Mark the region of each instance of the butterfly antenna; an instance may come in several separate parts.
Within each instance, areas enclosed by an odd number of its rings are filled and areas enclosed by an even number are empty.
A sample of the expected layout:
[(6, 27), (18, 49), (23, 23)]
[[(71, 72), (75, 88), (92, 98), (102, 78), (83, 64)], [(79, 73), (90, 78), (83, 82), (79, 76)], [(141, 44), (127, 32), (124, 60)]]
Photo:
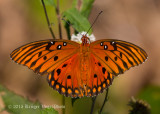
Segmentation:
[(68, 21), (63, 18), (61, 19), (67, 23), (67, 24), (72, 26)]
[(85, 35), (89, 34), (88, 33), (95, 23), (100, 15), (103, 11), (100, 11), (96, 18), (90, 27)]

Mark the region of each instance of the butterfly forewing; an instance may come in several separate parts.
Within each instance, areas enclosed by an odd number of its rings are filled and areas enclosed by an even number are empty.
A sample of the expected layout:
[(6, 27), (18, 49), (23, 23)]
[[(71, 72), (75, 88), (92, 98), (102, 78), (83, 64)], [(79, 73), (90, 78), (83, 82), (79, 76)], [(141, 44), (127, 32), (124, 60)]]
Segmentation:
[(20, 64), (22, 64), (29, 67), (31, 69), (37, 73), (43, 74), (44, 73), (49, 73), (62, 63), (71, 57), (76, 53), (77, 53), (79, 48), (79, 44), (75, 42), (66, 40), (46, 40), (42, 41), (38, 41), (31, 43), (25, 45), (18, 48), (11, 53), (11, 58), (16, 62)]
[(138, 65), (142, 63), (147, 59), (147, 55), (145, 51), (141, 48), (131, 43), (119, 40), (108, 39), (106, 40), (99, 40), (94, 42), (90, 44), (90, 49), (91, 53), (93, 53), (96, 58), (102, 63), (107, 70), (108, 71), (114, 75), (117, 75), (122, 73), (127, 70), (131, 67)]

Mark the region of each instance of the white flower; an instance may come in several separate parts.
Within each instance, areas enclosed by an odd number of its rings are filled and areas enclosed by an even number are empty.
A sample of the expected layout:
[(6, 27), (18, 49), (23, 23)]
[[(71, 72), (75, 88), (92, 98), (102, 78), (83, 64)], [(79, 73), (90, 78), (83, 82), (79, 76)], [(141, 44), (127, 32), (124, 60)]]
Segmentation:
[(81, 39), (84, 34), (85, 36), (85, 33), (86, 35), (90, 40), (91, 42), (95, 41), (96, 38), (95, 37), (93, 34), (89, 35), (89, 34), (86, 34), (86, 32), (83, 31), (83, 32), (78, 33), (77, 35), (73, 34), (72, 33), (71, 40), (79, 43), (82, 43)]

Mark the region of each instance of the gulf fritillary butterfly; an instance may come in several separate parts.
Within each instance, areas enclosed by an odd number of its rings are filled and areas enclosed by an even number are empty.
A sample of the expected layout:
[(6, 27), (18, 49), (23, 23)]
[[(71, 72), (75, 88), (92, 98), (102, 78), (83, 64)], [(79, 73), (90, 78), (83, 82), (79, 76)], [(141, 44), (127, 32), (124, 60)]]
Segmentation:
[(31, 43), (27, 44), (16, 49), (12, 52), (10, 56), (15, 62), (26, 66), (31, 69), (36, 73), (41, 74), (48, 74), (47, 78), (49, 85), (60, 93), (68, 97), (76, 97), (91, 96), (95, 96), (104, 91), (107, 87), (111, 85), (114, 78), (116, 76), (123, 73), (130, 68), (138, 65), (142, 63), (147, 59), (147, 55), (145, 51), (141, 48), (131, 43), (119, 40), (109, 39), (100, 40), (90, 43), (89, 38), (84, 34), (81, 39), (82, 43), (80, 44), (76, 42), (68, 40), (48, 40), (38, 41)]

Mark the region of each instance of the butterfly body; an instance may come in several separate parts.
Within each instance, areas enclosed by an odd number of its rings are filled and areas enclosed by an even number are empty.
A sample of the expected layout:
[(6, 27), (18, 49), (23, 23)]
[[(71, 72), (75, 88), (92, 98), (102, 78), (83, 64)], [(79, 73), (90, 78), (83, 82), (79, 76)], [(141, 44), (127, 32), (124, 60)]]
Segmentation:
[(80, 69), (80, 75), (83, 81), (82, 84), (84, 87), (87, 85), (87, 79), (90, 75), (89, 69), (90, 67), (90, 50), (89, 49), (90, 43), (88, 39), (88, 37), (84, 36), (81, 38), (82, 42), (80, 45), (80, 55), (79, 53), (80, 59), (79, 57), (80, 62), (80, 66), (79, 71)]
[(74, 97), (93, 96), (97, 95), (103, 92), (106, 88), (112, 84), (114, 77), (124, 72), (134, 66), (136, 66), (142, 63), (147, 59), (147, 55), (145, 51), (139, 47), (131, 43), (119, 40), (107, 39), (90, 42), (89, 38), (84, 34), (81, 39), (82, 43), (80, 44), (76, 42), (68, 40), (47, 40), (39, 41), (27, 44), (18, 48), (11, 53), (11, 57), (14, 61), (18, 63), (26, 66), (31, 69), (35, 72), (39, 74), (48, 74), (47, 78), (49, 85), (60, 93), (68, 97)]

